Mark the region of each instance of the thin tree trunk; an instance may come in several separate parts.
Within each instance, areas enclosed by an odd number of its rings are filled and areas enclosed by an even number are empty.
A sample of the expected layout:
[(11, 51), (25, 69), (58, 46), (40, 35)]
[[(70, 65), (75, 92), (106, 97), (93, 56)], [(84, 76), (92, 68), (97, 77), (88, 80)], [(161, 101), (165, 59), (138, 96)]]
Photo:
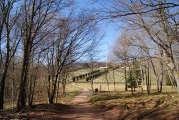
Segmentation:
[(0, 92), (0, 110), (4, 109), (3, 108), (4, 102), (4, 97), (5, 83), (7, 71), (7, 67), (4, 71), (1, 81), (1, 85), (0, 83), (1, 87)]
[(26, 88), (25, 90), (26, 86), (27, 80), (27, 75), (28, 69), (27, 71), (28, 65), (23, 65), (23, 68), (21, 74), (21, 79), (20, 88), (18, 100), (17, 106), (17, 110), (18, 112), (21, 108), (26, 106)]
[(5, 64), (2, 78), (0, 82), (1, 83), (0, 86), (1, 84), (0, 88), (1, 86), (0, 93), (0, 110), (3, 109), (4, 101), (4, 96), (5, 84), (7, 72), (9, 66), (10, 58), (10, 50), (11, 52), (10, 47), (10, 35), (9, 37), (10, 33), (10, 32), (8, 28), (8, 22), (6, 25), (7, 32), (6, 35), (7, 39), (6, 44), (6, 53), (7, 51), (6, 55)]
[(63, 78), (62, 83), (63, 90), (63, 94), (66, 95), (66, 79)]
[(12, 109), (14, 106), (14, 96), (15, 98), (14, 93), (14, 86), (15, 76), (15, 72), (14, 74), (15, 70), (15, 58), (13, 56), (13, 60), (12, 73)]
[(127, 73), (126, 66), (125, 64), (124, 71), (125, 83), (125, 91), (127, 91), (128, 90), (127, 85), (128, 81), (127, 80)]
[(147, 70), (147, 77), (146, 81), (147, 87), (147, 93), (150, 94), (150, 89), (151, 81), (150, 83), (151, 79), (150, 81), (150, 74), (149, 76), (150, 72), (148, 67)]
[(164, 74), (164, 69), (163, 71), (164, 67), (163, 69), (163, 64), (160, 60), (162, 74), (161, 75), (160, 86), (159, 93), (162, 93), (163, 84)]
[(57, 87), (57, 92), (56, 99), (56, 103), (58, 103), (59, 92), (60, 84), (60, 80), (58, 80)]
[(130, 67), (129, 70), (130, 74), (129, 72), (130, 76), (128, 77), (130, 78), (130, 82), (131, 90), (132, 95), (133, 95), (133, 91), (134, 93), (133, 89), (133, 85), (132, 81), (133, 83), (132, 76), (132, 72)]
[(7, 35), (7, 46), (6, 44), (7, 54), (5, 64), (2, 78), (0, 82), (1, 83), (0, 86), (1, 84), (0, 88), (1, 86), (0, 93), (0, 110), (3, 109), (4, 101), (4, 97), (5, 83), (7, 72), (9, 65), (9, 60), (10, 62), (9, 58), (10, 60), (10, 54), (9, 56), (10, 52), (10, 47), (9, 49), (10, 45), (9, 47), (9, 41), (10, 39), (8, 33)]
[(92, 75), (91, 82), (91, 86), (93, 94), (94, 94), (94, 92), (93, 81), (94, 79)]
[(114, 67), (113, 70), (113, 77), (114, 85), (114, 89), (116, 92), (116, 86), (115, 88), (116, 81), (115, 83), (115, 78)]
[(107, 74), (108, 74), (106, 70), (105, 78), (107, 82), (108, 92), (110, 91), (109, 88), (109, 80), (108, 82)]
[(52, 79), (52, 81), (54, 81), (53, 85), (52, 83), (52, 92), (50, 92), (50, 87), (49, 90), (49, 103), (52, 104), (56, 101), (53, 100), (55, 100), (55, 96), (57, 91), (56, 92), (57, 88), (58, 74), (55, 75), (55, 80)]
[(27, 80), (29, 65), (29, 57), (28, 53), (29, 55), (28, 51), (28, 47), (26, 47), (24, 54), (22, 67), (21, 74), (20, 89), (18, 99), (17, 106), (17, 110), (18, 112), (21, 108), (26, 106), (26, 88)]

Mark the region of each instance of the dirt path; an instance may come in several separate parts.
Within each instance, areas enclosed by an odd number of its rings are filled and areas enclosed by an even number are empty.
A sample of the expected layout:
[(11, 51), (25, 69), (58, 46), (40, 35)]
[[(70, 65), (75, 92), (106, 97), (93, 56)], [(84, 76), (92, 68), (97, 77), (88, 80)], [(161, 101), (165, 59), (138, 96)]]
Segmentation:
[(81, 120), (104, 120), (104, 118), (99, 114), (103, 111), (101, 111), (95, 108), (89, 103), (87, 98), (91, 93), (90, 91), (85, 88), (84, 88), (80, 86), (76, 86), (79, 87), (83, 88), (83, 91), (77, 96), (69, 103), (70, 109), (65, 112), (68, 112), (68, 115), (66, 115), (62, 116), (66, 119)]
[[(35, 106), (35, 108), (28, 110), (23, 111), (18, 115), (14, 118), (23, 119), (35, 119), (40, 120), (38, 119), (47, 120), (105, 120), (105, 119), (101, 113), (103, 113), (103, 111), (99, 110), (98, 109), (93, 107), (90, 103), (87, 98), (91, 93), (89, 90), (80, 86), (77, 86), (83, 89), (83, 91), (77, 96), (68, 104), (58, 104), (48, 105), (50, 104), (39, 105)], [(76, 86), (74, 83), (73, 85)]]
[[(104, 116), (103, 118), (104, 112), (105, 111), (97, 110), (99, 109), (93, 107), (91, 103), (90, 102), (89, 103), (87, 98), (91, 93), (89, 90), (80, 86), (76, 86), (84, 89), (83, 90), (78, 96), (77, 96), (68, 104), (44, 104), (34, 105), (34, 107), (32, 108), (27, 108), (18, 113), (16, 113), (8, 111), (0, 112), (0, 119), (15, 119), (20, 120), (18, 119), (25, 120), (47, 120), (105, 120)], [(75, 84), (74, 85), (75, 87)]]
[(82, 120), (103, 120), (104, 118), (103, 119), (101, 115), (100, 117), (100, 112), (102, 111), (95, 109), (97, 108), (95, 108), (88, 102), (87, 97), (90, 93), (89, 91), (82, 91), (82, 93), (81, 93), (73, 99), (73, 101), (69, 104), (70, 108), (71, 109), (66, 109), (65, 112), (69, 114), (67, 114), (62, 116), (61, 117), (65, 119)]

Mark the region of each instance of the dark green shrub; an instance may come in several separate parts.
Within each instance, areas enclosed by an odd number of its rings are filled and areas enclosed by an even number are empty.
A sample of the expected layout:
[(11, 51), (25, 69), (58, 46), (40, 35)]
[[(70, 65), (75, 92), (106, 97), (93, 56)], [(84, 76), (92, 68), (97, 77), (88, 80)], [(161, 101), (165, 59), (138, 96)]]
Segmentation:
[(127, 73), (127, 78), (128, 86), (133, 87), (133, 88), (137, 87), (136, 81), (140, 81), (142, 78), (141, 71), (138, 63), (136, 61), (131, 69), (130, 67), (130, 69)]
[(172, 86), (172, 84), (169, 76), (168, 73), (165, 77), (165, 85), (168, 86)]
[[(169, 76), (168, 73), (165, 77), (165, 85), (168, 86), (172, 86), (172, 84)], [(177, 86), (177, 85), (176, 81), (172, 80), (173, 81), (173, 85), (176, 86)]]

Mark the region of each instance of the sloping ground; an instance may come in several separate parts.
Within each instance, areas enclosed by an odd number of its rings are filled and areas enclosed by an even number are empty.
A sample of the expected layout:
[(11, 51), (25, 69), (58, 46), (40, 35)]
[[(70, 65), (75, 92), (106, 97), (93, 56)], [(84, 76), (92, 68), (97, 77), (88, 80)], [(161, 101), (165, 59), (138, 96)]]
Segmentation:
[[(19, 120), (17, 119), (26, 120), (81, 120), (135, 120), (141, 120), (139, 119), (148, 120), (179, 120), (179, 95), (171, 92), (169, 93), (157, 94), (153, 94), (149, 95), (141, 93), (142, 94), (136, 94), (132, 97), (130, 93), (122, 92), (119, 93), (115, 92), (110, 92), (98, 93), (90, 97), (90, 103), (86, 97), (91, 94), (88, 90), (83, 87), (77, 86), (83, 89), (83, 91), (70, 102), (67, 104), (52, 104), (54, 105), (44, 104), (35, 105), (32, 107), (23, 109), (20, 113), (16, 113), (12, 111), (0, 111), (0, 119), (12, 119)], [(93, 103), (96, 107), (92, 106)]]
[[(126, 110), (127, 109), (115, 108), (116, 107), (112, 108), (105, 112), (105, 114), (103, 113), (101, 114), (104, 114), (105, 118), (105, 119), (116, 120), (179, 120), (179, 110), (168, 110), (155, 108), (153, 109), (143, 109), (145, 108), (140, 109)], [(106, 114), (110, 114), (110, 116), (106, 115)]]
[(91, 94), (91, 92), (85, 89), (77, 96), (68, 104), (55, 104), (51, 105), (47, 104), (36, 105), (30, 108), (26, 108), (20, 112), (18, 113), (16, 113), (12, 111), (5, 111), (0, 113), (0, 119), (24, 119), (24, 120), (28, 119), (46, 120), (85, 120), (104, 120), (105, 118), (100, 114), (102, 111), (95, 108), (88, 102), (87, 96)]
[(174, 93), (154, 94), (149, 95), (143, 94), (136, 94), (135, 96), (131, 96), (130, 93), (104, 93), (100, 94), (95, 95), (90, 98), (90, 100), (96, 107), (106, 109), (108, 110), (104, 113), (107, 114), (111, 114), (111, 116), (106, 116), (106, 118), (110, 119), (129, 120), (138, 120), (142, 119), (147, 120), (179, 120), (179, 95)]

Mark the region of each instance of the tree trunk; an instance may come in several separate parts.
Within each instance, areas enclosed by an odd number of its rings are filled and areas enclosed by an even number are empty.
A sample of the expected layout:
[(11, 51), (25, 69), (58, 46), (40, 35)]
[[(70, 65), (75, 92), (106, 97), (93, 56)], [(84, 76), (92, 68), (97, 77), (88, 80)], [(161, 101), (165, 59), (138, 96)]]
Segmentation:
[(0, 110), (3, 109), (4, 101), (4, 97), (5, 83), (7, 72), (9, 65), (9, 58), (10, 60), (9, 56), (10, 58), (9, 53), (10, 55), (9, 46), (9, 42), (7, 42), (7, 47), (6, 45), (7, 49), (7, 53), (6, 60), (4, 68), (4, 70), (2, 78), (0, 82), (1, 83), (0, 86), (1, 84), (0, 88), (1, 86), (0, 93)]
[(58, 99), (60, 86), (60, 79), (57, 84), (57, 92), (56, 99), (56, 103), (58, 103)]
[(105, 78), (107, 82), (108, 92), (110, 91), (109, 88), (109, 82), (107, 76), (108, 72), (106, 70), (105, 77)]
[(160, 86), (159, 93), (162, 93), (163, 83), (164, 82), (160, 81)]
[(63, 78), (62, 83), (63, 91), (63, 95), (66, 95), (66, 79)]
[(125, 81), (125, 91), (127, 91), (128, 90), (127, 85), (128, 81), (127, 80), (127, 75), (126, 64), (124, 68)]
[[(7, 29), (7, 34), (6, 35), (7, 39), (6, 44), (6, 53), (7, 51), (6, 56), (4, 70), (2, 78), (0, 82), (1, 83), (0, 86), (1, 84), (0, 88), (1, 86), (0, 93), (0, 110), (3, 109), (4, 101), (4, 97), (5, 83), (7, 72), (9, 66), (10, 58), (10, 51), (11, 53), (10, 46), (10, 38), (9, 34), (10, 36), (10, 31)], [(8, 24), (6, 24), (6, 29), (7, 27), (8, 29)]]
[(0, 83), (1, 87), (0, 92), (0, 110), (3, 110), (4, 101), (4, 97), (5, 83), (7, 71), (7, 67), (4, 71), (1, 81), (1, 85)]
[(130, 76), (129, 75), (130, 81), (131, 92), (132, 96), (134, 91), (133, 90), (134, 84), (133, 86), (132, 73), (131, 68), (129, 68)]
[(52, 95), (50, 98), (49, 96), (49, 103), (52, 104), (54, 103)]
[[(48, 81), (49, 81), (49, 88), (48, 88), (48, 98), (49, 98), (49, 102), (50, 104), (53, 104), (55, 101), (54, 100), (55, 100), (55, 96), (57, 91), (56, 90), (57, 90), (57, 80), (58, 80), (58, 74), (55, 75), (55, 82), (52, 77), (52, 81), (54, 81), (54, 82), (52, 83), (52, 88), (50, 87), (50, 78), (48, 78), (49, 80)], [(52, 90), (51, 90), (52, 89)]]
[(163, 69), (163, 64), (160, 60), (162, 75), (161, 73), (160, 86), (159, 93), (162, 93), (163, 84), (164, 74), (164, 69), (163, 71), (164, 67)]
[(94, 79), (92, 75), (91, 82), (91, 88), (94, 95), (94, 90), (93, 83), (93, 79)]
[(150, 73), (150, 69), (148, 67), (147, 72), (147, 93), (150, 94), (151, 81)]
[(179, 94), (179, 74), (177, 70), (177, 66), (175, 64), (173, 56), (167, 57), (170, 55), (164, 55), (166, 63), (167, 63), (167, 65), (168, 71), (170, 76), (171, 74), (171, 76), (174, 80), (176, 82), (176, 86), (175, 85), (174, 83), (174, 87), (176, 87), (176, 89), (176, 90)]
[(115, 88), (116, 81), (115, 83), (115, 78), (114, 67), (113, 70), (113, 77), (114, 85), (114, 89), (116, 92), (116, 86)]
[[(18, 112), (21, 108), (26, 106), (26, 87), (28, 74), (29, 68), (29, 60), (32, 50), (33, 41), (35, 37), (36, 36), (32, 36), (32, 32), (34, 20), (35, 14), (35, 0), (32, 0), (32, 6), (30, 6), (31, 8), (28, 25), (24, 26), (26, 27), (29, 28), (24, 30), (26, 34), (24, 40), (24, 50), (22, 69), (21, 74), (20, 89), (18, 99), (17, 106), (17, 110)], [(27, 17), (26, 19), (28, 19)]]
[(150, 81), (149, 68), (147, 68), (145, 67), (146, 80), (147, 93), (148, 94), (150, 94), (150, 84), (151, 82)]
[[(21, 74), (20, 89), (18, 99), (17, 106), (17, 110), (18, 112), (21, 108), (26, 106), (26, 87), (27, 81), (28, 71), (29, 67), (28, 69), (29, 65), (29, 55), (28, 54), (30, 53), (26, 52), (25, 50), (24, 55), (23, 63), (22, 67)], [(29, 48), (26, 48), (27, 51), (29, 51), (27, 49)]]
[(140, 67), (142, 77), (141, 84), (141, 91), (143, 91), (143, 87), (144, 77), (144, 69), (143, 71), (142, 67)]
[(32, 106), (34, 95), (35, 88), (36, 84), (37, 75), (36, 74), (32, 82), (32, 78), (30, 81), (30, 87), (29, 92), (30, 90), (29, 97), (29, 101), (28, 99), (29, 106)]

